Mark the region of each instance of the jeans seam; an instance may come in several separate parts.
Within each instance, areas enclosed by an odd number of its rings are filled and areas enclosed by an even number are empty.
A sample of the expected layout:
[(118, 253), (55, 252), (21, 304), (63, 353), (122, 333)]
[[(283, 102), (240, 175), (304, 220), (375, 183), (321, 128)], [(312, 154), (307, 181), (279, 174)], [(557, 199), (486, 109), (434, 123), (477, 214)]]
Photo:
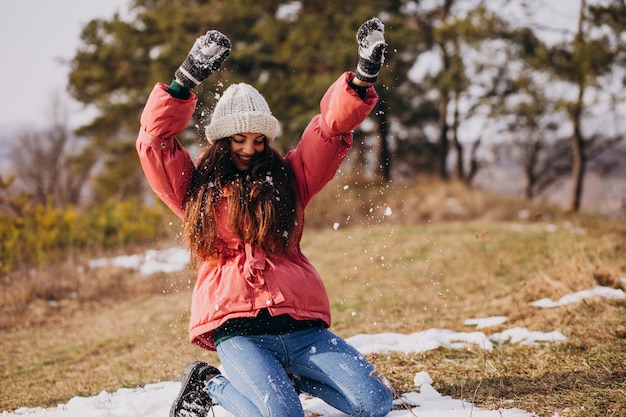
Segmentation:
[(279, 334), (278, 336), (277, 334), (278, 340), (279, 340), (283, 350), (284, 354), (284, 366), (283, 364), (284, 369), (287, 369), (291, 363), (289, 350), (288, 350), (286, 345), (283, 339), (283, 336)]

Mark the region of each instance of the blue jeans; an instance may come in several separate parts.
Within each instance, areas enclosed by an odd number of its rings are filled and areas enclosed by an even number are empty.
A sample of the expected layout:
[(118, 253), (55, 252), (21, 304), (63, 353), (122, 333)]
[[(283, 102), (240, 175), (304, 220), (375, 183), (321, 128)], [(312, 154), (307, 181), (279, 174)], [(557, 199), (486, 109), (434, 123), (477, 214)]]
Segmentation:
[(362, 417), (382, 417), (390, 412), (392, 405), (392, 392), (383, 383), (371, 364), (355, 349), (339, 337), (324, 329), (315, 328), (279, 335), (237, 336), (218, 343), (217, 350), (226, 375), (220, 375), (208, 381), (207, 390), (213, 401), (238, 417), (304, 417), (304, 411), (293, 383), (302, 391), (324, 400), (328, 404), (348, 415)]

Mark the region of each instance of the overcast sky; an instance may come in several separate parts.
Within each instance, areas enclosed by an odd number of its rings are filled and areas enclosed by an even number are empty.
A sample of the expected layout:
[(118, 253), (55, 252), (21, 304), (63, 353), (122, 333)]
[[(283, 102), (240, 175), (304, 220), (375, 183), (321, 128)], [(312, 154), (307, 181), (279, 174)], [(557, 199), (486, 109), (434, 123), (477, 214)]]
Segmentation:
[(80, 33), (84, 25), (94, 18), (111, 18), (116, 11), (126, 15), (129, 0), (2, 0), (2, 22), (0, 26), (0, 79), (3, 85), (0, 97), (0, 129), (18, 126), (23, 127), (47, 125), (46, 120), (50, 114), (52, 98), (55, 94), (62, 94), (74, 116), (70, 120), (75, 119), (82, 108), (77, 104), (70, 102), (69, 96), (65, 95), (67, 81), (68, 67), (62, 60), (68, 61), (72, 58), (79, 44)]

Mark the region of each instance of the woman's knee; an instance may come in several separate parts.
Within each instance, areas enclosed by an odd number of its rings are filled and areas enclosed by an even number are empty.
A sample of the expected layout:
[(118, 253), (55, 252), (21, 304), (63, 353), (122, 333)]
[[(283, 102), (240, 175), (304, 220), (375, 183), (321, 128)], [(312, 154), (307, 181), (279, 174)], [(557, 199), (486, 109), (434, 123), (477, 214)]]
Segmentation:
[(388, 387), (388, 383), (381, 377), (375, 377), (370, 385), (368, 389), (360, 392), (359, 409), (357, 415), (360, 417), (384, 417), (391, 411), (393, 403), (393, 395), (392, 390)]

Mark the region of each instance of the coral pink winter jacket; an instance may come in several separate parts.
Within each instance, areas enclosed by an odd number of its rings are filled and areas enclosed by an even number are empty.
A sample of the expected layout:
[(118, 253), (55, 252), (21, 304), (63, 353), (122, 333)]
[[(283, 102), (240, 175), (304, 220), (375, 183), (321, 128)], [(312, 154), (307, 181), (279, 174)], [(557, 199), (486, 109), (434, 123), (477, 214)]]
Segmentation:
[[(217, 234), (224, 247), (219, 262), (204, 262), (199, 266), (192, 298), (189, 332), (191, 342), (205, 349), (215, 350), (212, 331), (231, 318), (256, 317), (260, 308), (267, 308), (272, 315), (288, 314), (299, 320), (319, 319), (330, 327), (331, 317), (327, 293), (319, 275), (299, 248), (293, 256), (285, 256), (269, 262), (260, 248), (244, 244), (227, 222), (220, 222)], [(295, 175), (301, 207), (304, 208), (313, 196), (332, 179), (352, 144), (352, 131), (368, 116), (379, 98), (373, 88), (369, 88), (363, 101), (347, 83), (353, 73), (347, 71), (328, 89), (320, 103), (321, 113), (314, 117), (305, 130), (297, 147), (285, 156)], [(159, 83), (154, 88), (149, 97), (141, 117), (141, 126), (136, 145), (143, 170), (154, 192), (180, 217), (184, 218), (184, 198), (195, 167), (189, 155), (174, 136), (186, 128), (196, 107), (197, 97), (192, 94), (189, 100), (175, 99), (167, 91), (167, 85)], [(225, 214), (215, 217), (227, 219), (227, 194), (217, 209)], [(299, 220), (298, 243), (302, 234), (303, 217)]]

